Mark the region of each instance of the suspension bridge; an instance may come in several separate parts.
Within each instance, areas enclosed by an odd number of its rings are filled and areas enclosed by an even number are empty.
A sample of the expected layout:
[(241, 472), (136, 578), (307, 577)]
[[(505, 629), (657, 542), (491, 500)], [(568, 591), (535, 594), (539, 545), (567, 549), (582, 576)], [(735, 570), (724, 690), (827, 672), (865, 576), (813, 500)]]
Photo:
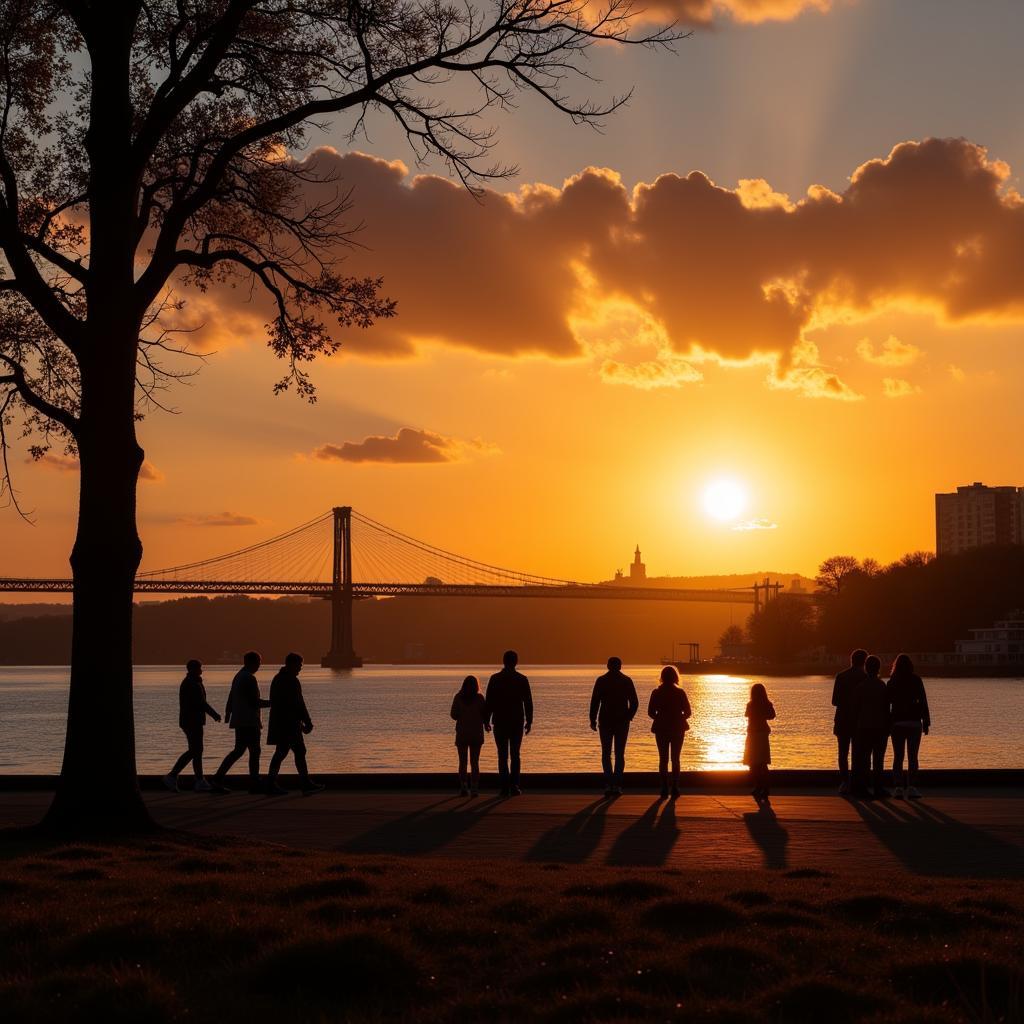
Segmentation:
[[(349, 668), (362, 665), (353, 643), (352, 612), (353, 601), (382, 597), (499, 597), (753, 603), (756, 609), (779, 593), (780, 584), (767, 581), (742, 589), (691, 589), (580, 582), (551, 578), (499, 567), (459, 555), (403, 534), (346, 506), (337, 507), (319, 517), (272, 538), (226, 554), (173, 567), (138, 572), (135, 582), (135, 593), (312, 596), (332, 602), (331, 647), (321, 660), (324, 667)], [(74, 583), (68, 578), (39, 579), (0, 577), (0, 592), (43, 593), (70, 593)]]

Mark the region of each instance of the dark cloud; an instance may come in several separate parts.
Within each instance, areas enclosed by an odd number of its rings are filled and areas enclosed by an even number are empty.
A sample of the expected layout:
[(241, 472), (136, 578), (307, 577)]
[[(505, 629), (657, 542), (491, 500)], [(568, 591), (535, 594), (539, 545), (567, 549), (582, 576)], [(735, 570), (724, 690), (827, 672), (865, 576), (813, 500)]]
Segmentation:
[(464, 441), (444, 436), (430, 431), (405, 427), (400, 429), (395, 436), (370, 436), (359, 442), (346, 441), (340, 445), (326, 444), (313, 451), (312, 457), (325, 461), (339, 461), (355, 463), (385, 463), (408, 464), (441, 463), (461, 461), (472, 453), (487, 454), (497, 450), (492, 446), (480, 441)]

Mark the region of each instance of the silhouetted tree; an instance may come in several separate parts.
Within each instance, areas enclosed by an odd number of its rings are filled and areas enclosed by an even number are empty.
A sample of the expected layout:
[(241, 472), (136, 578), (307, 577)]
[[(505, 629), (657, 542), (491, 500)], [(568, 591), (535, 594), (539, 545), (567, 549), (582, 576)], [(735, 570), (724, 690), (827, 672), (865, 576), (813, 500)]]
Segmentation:
[(848, 578), (854, 574), (862, 571), (861, 563), (853, 556), (840, 556), (831, 556), (822, 562), (815, 577), (815, 581), (819, 588), (827, 593), (839, 594)]
[(788, 597), (779, 597), (770, 601), (759, 611), (750, 616), (747, 623), (747, 632), (753, 654), (775, 662), (787, 662), (796, 659), (800, 654), (815, 644), (815, 610), (810, 601)]
[[(58, 793), (46, 820), (53, 827), (121, 827), (148, 822), (136, 783), (132, 698), (131, 633), (133, 580), (142, 552), (136, 525), (136, 482), (144, 456), (136, 435), (136, 419), (184, 371), (173, 360), (178, 288), (226, 282), (267, 294), (274, 311), (267, 328), (268, 345), (288, 366), (277, 388), (314, 396), (304, 364), (339, 347), (331, 326), (366, 327), (395, 311), (377, 279), (346, 277), (337, 257), (349, 197), (341, 190), (313, 206), (302, 195), (314, 172), (288, 157), (325, 118), (345, 113), (354, 135), (374, 108), (392, 115), (420, 155), (435, 155), (468, 185), (511, 172), (486, 162), (493, 131), (479, 116), (488, 108), (511, 108), (519, 93), (536, 94), (577, 123), (595, 122), (625, 101), (572, 100), (570, 82), (591, 83), (584, 64), (590, 47), (599, 42), (668, 46), (678, 35), (661, 30), (633, 37), (631, 0), (499, 0), (451, 5), (428, 0), (193, 0), (0, 0), (0, 438), (6, 468), (8, 431), (27, 430), (36, 456), (57, 442), (77, 453), (81, 468), (78, 526), (73, 552), (74, 614), (67, 738)], [(470, 88), (444, 89), (455, 78)]]
[(719, 648), (724, 653), (727, 648), (734, 648), (743, 646), (746, 642), (746, 635), (742, 627), (737, 624), (731, 624), (724, 630), (719, 638)]
[(849, 577), (841, 593), (822, 603), (818, 627), (819, 641), (834, 653), (844, 653), (858, 646), (884, 651), (952, 651), (957, 638), (964, 638), (971, 627), (984, 626), (1024, 606), (1024, 549), (1020, 546), (987, 546), (960, 554), (938, 558), (927, 552), (910, 553), (871, 576), (860, 573)]

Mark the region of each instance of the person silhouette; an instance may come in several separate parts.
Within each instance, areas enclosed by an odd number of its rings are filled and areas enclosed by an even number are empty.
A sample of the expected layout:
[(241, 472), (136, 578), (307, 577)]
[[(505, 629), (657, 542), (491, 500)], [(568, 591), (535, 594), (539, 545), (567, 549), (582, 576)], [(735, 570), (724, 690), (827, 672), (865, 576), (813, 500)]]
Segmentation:
[(685, 734), (690, 729), (688, 720), (692, 713), (687, 695), (680, 685), (678, 673), (672, 665), (665, 665), (660, 673), (660, 685), (651, 693), (648, 706), (648, 714), (653, 720), (651, 730), (655, 735), (659, 756), (659, 769), (662, 783), (661, 800), (669, 797), (668, 775), (668, 764), (670, 753), (672, 764), (672, 798), (679, 797), (680, 756)]
[(212, 781), (213, 791), (221, 794), (230, 792), (224, 781), (228, 771), (243, 754), (248, 750), (249, 784), (249, 793), (260, 792), (259, 770), (260, 766), (262, 719), (260, 709), (270, 707), (270, 701), (262, 699), (256, 675), (261, 666), (261, 655), (253, 650), (243, 655), (243, 666), (234, 676), (225, 710), (225, 719), (235, 735), (234, 748), (225, 756)]
[(840, 781), (839, 792), (844, 795), (850, 793), (850, 753), (856, 726), (856, 692), (865, 675), (864, 663), (868, 655), (864, 649), (857, 649), (850, 654), (850, 666), (835, 677), (832, 699), (832, 705), (835, 709), (833, 733), (837, 740)]
[[(479, 758), (484, 739), (484, 732), (492, 729), (486, 722), (486, 700), (480, 692), (479, 682), (476, 676), (470, 674), (464, 680), (460, 690), (453, 699), (450, 716), (455, 722), (455, 740), (459, 761), (460, 796), (478, 797), (479, 793)], [(467, 774), (467, 760), (470, 764), (471, 776)]]
[(187, 741), (187, 749), (178, 759), (168, 775), (163, 780), (166, 787), (173, 792), (178, 792), (178, 775), (191, 761), (195, 777), (194, 792), (210, 792), (212, 787), (203, 774), (204, 728), (207, 715), (219, 723), (222, 716), (208, 704), (202, 676), (202, 663), (196, 659), (190, 659), (186, 666), (186, 674), (179, 687), (179, 726), (184, 733)]
[[(921, 794), (913, 784), (914, 776), (918, 769), (918, 757), (922, 736), (929, 733), (931, 722), (927, 697), (922, 679), (915, 672), (913, 664), (908, 655), (900, 653), (893, 663), (890, 678), (886, 684), (890, 713), (893, 756), (894, 795), (899, 798), (919, 799)], [(907, 756), (907, 768), (904, 775), (903, 768), (905, 751)]]
[[(625, 763), (625, 749), (631, 722), (638, 710), (639, 702), (633, 680), (622, 672), (622, 661), (617, 657), (610, 657), (607, 662), (608, 671), (596, 679), (591, 698), (589, 713), (591, 729), (599, 732), (601, 747), (601, 757), (606, 797), (621, 795)], [(612, 758), (613, 744), (615, 760), (613, 771)]]
[(753, 787), (752, 794), (757, 802), (767, 801), (769, 797), (769, 766), (771, 762), (770, 742), (769, 737), (772, 728), (767, 723), (776, 718), (776, 713), (763, 684), (757, 682), (751, 686), (750, 698), (745, 710), (747, 721), (747, 733), (743, 758), (743, 763), (748, 766)]
[(289, 752), (293, 754), (303, 793), (307, 794), (322, 791), (325, 787), (311, 779), (308, 772), (304, 736), (313, 731), (313, 724), (304, 701), (299, 675), (304, 662), (300, 654), (288, 653), (283, 666), (273, 678), (270, 688), (270, 712), (268, 730), (268, 743), (274, 744), (276, 748), (271, 760), (268, 773), (268, 791), (272, 796), (284, 795), (288, 792), (278, 784), (278, 774), (282, 763)]
[(516, 670), (519, 655), (510, 649), (503, 654), (503, 668), (491, 676), (486, 691), (485, 725), (492, 724), (497, 751), (500, 792), (504, 797), (521, 795), (521, 748), (523, 737), (531, 732), (534, 711), (532, 695), (527, 677)]
[(879, 678), (880, 660), (875, 656), (869, 656), (865, 662), (865, 676), (856, 689), (856, 727), (853, 740), (854, 776), (851, 794), (862, 798), (872, 796), (877, 799), (884, 799), (892, 795), (884, 788), (884, 761), (890, 728), (889, 701), (885, 683)]

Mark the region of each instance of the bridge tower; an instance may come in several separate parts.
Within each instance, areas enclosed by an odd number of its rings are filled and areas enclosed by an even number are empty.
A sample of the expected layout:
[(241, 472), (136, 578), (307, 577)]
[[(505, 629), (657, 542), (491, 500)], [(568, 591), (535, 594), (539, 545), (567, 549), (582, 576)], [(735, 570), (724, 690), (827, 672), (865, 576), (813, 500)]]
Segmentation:
[(351, 506), (333, 508), (334, 521), (332, 563), (332, 587), (329, 599), (331, 603), (331, 646), (320, 662), (323, 667), (345, 669), (363, 666), (362, 658), (355, 653), (353, 646), (352, 608), (353, 604), (351, 535)]

